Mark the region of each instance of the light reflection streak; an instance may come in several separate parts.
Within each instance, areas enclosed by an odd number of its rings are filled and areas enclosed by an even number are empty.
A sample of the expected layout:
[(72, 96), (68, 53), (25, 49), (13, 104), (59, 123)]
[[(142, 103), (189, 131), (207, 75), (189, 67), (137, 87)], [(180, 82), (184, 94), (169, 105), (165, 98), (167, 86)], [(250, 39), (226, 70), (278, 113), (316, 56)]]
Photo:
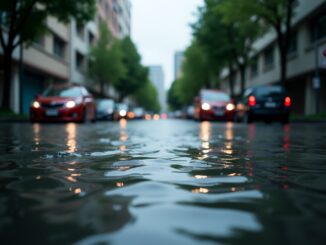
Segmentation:
[(199, 194), (200, 193), (201, 194), (205, 194), (209, 193), (209, 190), (206, 188), (196, 188), (198, 189), (194, 189), (193, 188), (192, 193)]
[(201, 147), (202, 145), (202, 152), (201, 150), (202, 155), (198, 158), (201, 160), (204, 160), (209, 157), (208, 154), (210, 152), (211, 152), (210, 142), (211, 134), (211, 123), (209, 122), (202, 122), (200, 125), (200, 135), (199, 135), (202, 142)]
[(233, 150), (234, 131), (234, 124), (232, 122), (228, 122), (226, 125), (225, 135), (225, 139), (228, 141), (225, 144), (225, 149), (222, 149), (222, 152), (228, 155), (232, 155), (234, 151)]
[(77, 127), (75, 123), (68, 123), (66, 126), (67, 140), (66, 144), (67, 148), (67, 152), (72, 153), (76, 152), (77, 150), (77, 143), (76, 139), (77, 131)]
[(198, 175), (194, 176), (194, 178), (199, 179), (207, 179), (208, 177), (209, 176), (201, 175)]
[(283, 139), (283, 149), (287, 152), (289, 151), (290, 145), (290, 125), (284, 125), (283, 130), (284, 134)]
[(41, 139), (40, 137), (41, 125), (38, 123), (37, 123), (33, 124), (33, 126), (34, 140), (36, 147), (32, 150), (35, 151), (39, 151), (39, 147)]
[(116, 187), (120, 188), (124, 187), (124, 182), (117, 182), (116, 185)]
[(127, 120), (125, 119), (121, 119), (120, 122), (120, 140), (123, 144), (119, 146), (120, 151), (123, 152), (127, 150), (127, 148), (125, 144), (124, 143), (129, 140), (127, 139), (129, 138), (126, 128), (127, 130)]

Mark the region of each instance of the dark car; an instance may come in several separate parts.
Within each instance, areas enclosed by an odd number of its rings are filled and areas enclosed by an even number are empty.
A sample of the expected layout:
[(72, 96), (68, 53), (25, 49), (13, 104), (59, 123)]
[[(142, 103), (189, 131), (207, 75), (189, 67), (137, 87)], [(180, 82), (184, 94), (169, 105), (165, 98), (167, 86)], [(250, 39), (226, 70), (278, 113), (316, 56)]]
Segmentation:
[(194, 114), (194, 119), (202, 121), (205, 120), (224, 120), (233, 121), (235, 114), (235, 106), (230, 96), (226, 93), (222, 91), (216, 90), (210, 90), (206, 89), (200, 91), (200, 95), (195, 99)]
[(97, 100), (97, 107), (96, 116), (98, 120), (113, 120), (115, 107), (115, 103), (114, 100), (108, 99), (99, 99), (101, 100)]
[(93, 121), (95, 120), (96, 108), (95, 102), (91, 94), (87, 91), (85, 87), (81, 86), (73, 86), (55, 86), (51, 87), (45, 91), (42, 95), (36, 97), (36, 98), (32, 103), (30, 109), (30, 118), (32, 122), (50, 122), (59, 121), (80, 122)]
[(254, 121), (260, 120), (268, 122), (271, 121), (279, 121), (285, 124), (289, 122), (289, 118), (291, 105), (291, 99), (286, 93), (285, 89), (281, 86), (272, 85), (274, 86), (261, 86), (250, 88), (246, 90), (242, 99), (237, 105), (236, 112), (236, 118), (250, 123)]
[(124, 103), (118, 103), (117, 105), (116, 103), (114, 115), (114, 120), (126, 119), (128, 114), (129, 108), (128, 104)]

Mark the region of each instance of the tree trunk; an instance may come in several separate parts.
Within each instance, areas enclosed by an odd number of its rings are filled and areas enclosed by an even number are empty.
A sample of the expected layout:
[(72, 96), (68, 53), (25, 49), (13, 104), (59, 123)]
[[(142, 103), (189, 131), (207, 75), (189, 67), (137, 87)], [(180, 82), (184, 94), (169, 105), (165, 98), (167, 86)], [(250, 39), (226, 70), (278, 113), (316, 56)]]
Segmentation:
[(11, 87), (12, 67), (12, 56), (13, 50), (9, 48), (8, 48), (4, 50), (4, 66), (3, 64), (4, 72), (4, 79), (3, 94), (2, 107), (6, 109), (10, 109), (11, 95)]
[(280, 48), (279, 47), (280, 57), (280, 65), (281, 65), (280, 69), (281, 74), (280, 75), (280, 82), (282, 86), (285, 86), (287, 77), (287, 50), (284, 49), (284, 47)]
[(241, 85), (241, 97), (243, 96), (245, 88), (246, 79), (245, 75), (246, 67), (245, 65), (242, 65), (238, 68), (240, 69)]
[(104, 92), (105, 86), (104, 81), (100, 81), (100, 92), (102, 96), (104, 96)]
[(122, 103), (125, 97), (126, 96), (122, 93), (120, 93), (119, 96), (119, 103)]
[(234, 70), (231, 63), (229, 65), (229, 82), (230, 90), (230, 94), (233, 99), (234, 95)]

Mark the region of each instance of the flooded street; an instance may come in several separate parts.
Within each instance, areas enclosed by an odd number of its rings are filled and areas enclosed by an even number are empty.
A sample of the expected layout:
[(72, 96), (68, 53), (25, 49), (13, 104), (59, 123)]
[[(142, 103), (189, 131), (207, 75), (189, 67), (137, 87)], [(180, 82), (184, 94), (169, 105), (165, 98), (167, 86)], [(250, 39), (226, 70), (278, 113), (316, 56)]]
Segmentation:
[(202, 245), (215, 244), (324, 244), (326, 237), (326, 124), (292, 124), (285, 126), (278, 124), (243, 124), (198, 122), (173, 120), (102, 122), (94, 124), (0, 124), (0, 244), (75, 244), (79, 245), (98, 244), (124, 245), (133, 244), (149, 245), (168, 244)]

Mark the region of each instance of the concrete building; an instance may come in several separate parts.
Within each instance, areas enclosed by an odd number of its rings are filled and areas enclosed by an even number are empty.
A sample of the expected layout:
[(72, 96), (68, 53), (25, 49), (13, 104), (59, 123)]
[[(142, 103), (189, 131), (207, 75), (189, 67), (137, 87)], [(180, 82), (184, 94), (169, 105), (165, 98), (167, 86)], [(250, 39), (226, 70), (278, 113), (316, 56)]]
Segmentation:
[(158, 97), (162, 112), (166, 112), (167, 107), (166, 102), (166, 93), (164, 85), (164, 72), (162, 66), (155, 65), (157, 66), (149, 66), (149, 77), (151, 82), (152, 82), (156, 89), (158, 94)]
[[(298, 4), (295, 9), (295, 15), (292, 22), (293, 30), (293, 37), (288, 52), (288, 67), (286, 87), (293, 101), (293, 113), (309, 115), (317, 113), (317, 107), (320, 112), (326, 112), (326, 41), (326, 4), (325, 0), (298, 0)], [(246, 86), (249, 87), (264, 84), (275, 84), (279, 83), (280, 76), (279, 53), (277, 49), (276, 36), (275, 32), (272, 30), (257, 41), (254, 45), (252, 59), (253, 61), (246, 71)], [(228, 72), (226, 68), (222, 73), (222, 79), (221, 88), (229, 92)], [(235, 87), (235, 94), (240, 94), (240, 73), (237, 72)], [(316, 81), (316, 73), (319, 73), (320, 78), (320, 82)]]
[(130, 35), (131, 31), (131, 5), (130, 0), (98, 0), (98, 16), (99, 20), (106, 22), (113, 35), (118, 38), (122, 38)]
[(72, 20), (70, 26), (70, 62), (71, 60), (70, 67), (70, 82), (74, 83), (83, 84), (87, 84), (87, 80), (88, 58), (87, 59), (91, 47), (94, 43), (98, 35), (98, 25), (95, 21), (89, 22), (85, 25), (81, 26), (78, 25), (75, 20)]
[(174, 79), (176, 80), (181, 77), (182, 73), (182, 65), (184, 58), (184, 53), (181, 51), (177, 51), (179, 52), (175, 52), (174, 59)]
[[(28, 114), (30, 104), (36, 95), (41, 93), (50, 83), (59, 82), (68, 82), (80, 84), (89, 85), (87, 76), (88, 62), (88, 54), (92, 45), (99, 36), (98, 25), (100, 21), (104, 21), (108, 26), (114, 37), (121, 38), (130, 34), (130, 29), (131, 5), (129, 0), (97, 0), (97, 14), (95, 19), (80, 27), (73, 18), (68, 25), (59, 22), (54, 18), (47, 18), (47, 24), (49, 32), (45, 35), (39, 38), (29, 47), (20, 52), (20, 48), (16, 48), (13, 55), (14, 61), (13, 68), (12, 87), (11, 91), (2, 91), (3, 84), (1, 66), (0, 69), (0, 101), (2, 101), (3, 93), (7, 92), (11, 93), (11, 107), (14, 112)], [(22, 53), (23, 69), (22, 82), (20, 82), (19, 62), (20, 58), (20, 53)], [(0, 65), (1, 63), (2, 50), (0, 46)], [(110, 92), (115, 93), (111, 88)]]
[[(1, 96), (6, 92), (11, 92), (11, 108), (16, 112), (22, 112), (27, 114), (29, 110), (29, 106), (35, 95), (39, 94), (52, 82), (68, 82), (70, 77), (70, 72), (69, 68), (70, 64), (70, 57), (69, 52), (70, 46), (70, 31), (69, 27), (64, 25), (53, 18), (47, 18), (47, 25), (50, 32), (34, 41), (31, 47), (25, 48), (22, 53), (23, 67), (23, 82), (20, 82), (18, 62), (20, 58), (20, 47), (15, 49), (13, 56), (14, 62), (13, 66), (12, 87), (11, 91), (2, 91)], [(0, 81), (0, 86), (2, 86), (2, 81)], [(0, 49), (0, 57), (2, 52)]]

